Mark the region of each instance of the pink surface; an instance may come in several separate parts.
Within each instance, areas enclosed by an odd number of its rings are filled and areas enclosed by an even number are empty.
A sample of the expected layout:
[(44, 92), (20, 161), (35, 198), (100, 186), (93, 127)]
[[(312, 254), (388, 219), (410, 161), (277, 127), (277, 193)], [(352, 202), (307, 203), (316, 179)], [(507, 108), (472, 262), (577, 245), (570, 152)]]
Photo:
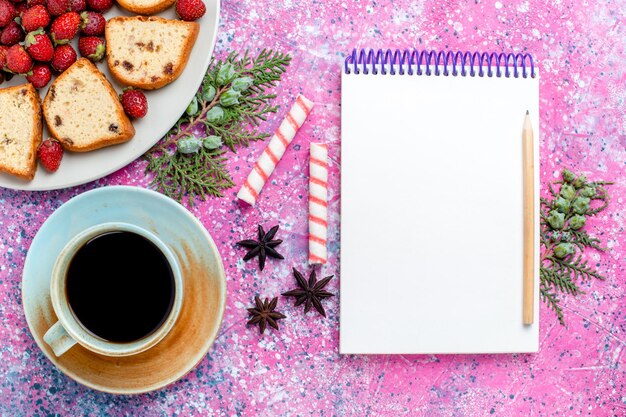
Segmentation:
[[(111, 184), (147, 185), (143, 162), (135, 162), (108, 177), (87, 185), (53, 192), (0, 191), (0, 415), (136, 416), (247, 415), (261, 416), (350, 415), (518, 416), (523, 415), (626, 415), (626, 335), (624, 200), (626, 196), (626, 38), (625, 1), (580, 2), (480, 1), (323, 1), (235, 2), (226, 0), (223, 4), (216, 55), (222, 57), (232, 50), (272, 48), (291, 53), (294, 59), (277, 91), (281, 111), (263, 126), (270, 134), (279, 124), (297, 94), (303, 93), (317, 104), (264, 189), (255, 208), (242, 208), (234, 196), (266, 143), (257, 143), (229, 158), (236, 185), (223, 199), (198, 203), (192, 210), (214, 237), (227, 269), (228, 299), (222, 330), (210, 353), (189, 375), (165, 389), (145, 395), (126, 397), (103, 394), (77, 384), (55, 369), (36, 345), (28, 329), (21, 305), (21, 272), (28, 247), (41, 224), (62, 203), (86, 190)], [(270, 298), (294, 287), (292, 266), (307, 274), (308, 144), (313, 141), (328, 142), (331, 159), (329, 201), (329, 263), (322, 268), (322, 275), (336, 274), (327, 289), (337, 294), (339, 257), (340, 69), (344, 54), (356, 47), (407, 47), (517, 52), (527, 50), (535, 56), (541, 72), (541, 172), (543, 185), (565, 166), (584, 172), (591, 179), (615, 180), (610, 208), (592, 221), (590, 227), (611, 250), (606, 254), (589, 254), (607, 280), (582, 283), (587, 294), (564, 300), (567, 328), (560, 326), (552, 312), (541, 306), (540, 353), (526, 355), (338, 356), (338, 331), (339, 296), (323, 301), (329, 318), (324, 320), (313, 311), (306, 315), (288, 299), (279, 297), (279, 310), (289, 317), (280, 321), (281, 330), (259, 335), (257, 329), (246, 327), (247, 311), (255, 295)], [(257, 223), (267, 228), (279, 223), (284, 261), (270, 259), (264, 271), (259, 273), (255, 262), (243, 263), (244, 250), (235, 246), (237, 240), (254, 237)], [(388, 137), (388, 156), (400, 151)]]

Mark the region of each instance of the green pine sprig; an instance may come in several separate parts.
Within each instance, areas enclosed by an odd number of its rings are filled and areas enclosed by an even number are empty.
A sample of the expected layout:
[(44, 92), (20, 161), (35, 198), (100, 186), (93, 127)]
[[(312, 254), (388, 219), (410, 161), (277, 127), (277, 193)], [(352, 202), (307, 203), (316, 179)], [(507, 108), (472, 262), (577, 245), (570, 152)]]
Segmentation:
[(148, 163), (145, 170), (146, 175), (151, 176), (150, 186), (162, 193), (181, 202), (186, 197), (189, 204), (193, 205), (195, 198), (222, 197), (224, 191), (234, 185), (226, 165), (228, 151), (236, 152), (239, 147), (247, 147), (251, 142), (265, 139), (270, 135), (259, 131), (259, 126), (269, 115), (277, 112), (279, 107), (271, 103), (277, 95), (268, 91), (277, 85), (291, 60), (289, 55), (265, 49), (252, 57), (248, 50), (241, 56), (234, 51), (224, 60), (212, 59), (201, 85), (184, 114), (166, 135), (142, 156)]
[(587, 249), (606, 251), (601, 245), (600, 239), (590, 235), (584, 228), (588, 218), (599, 213), (608, 207), (609, 197), (606, 186), (613, 183), (603, 181), (589, 182), (584, 175), (577, 175), (564, 168), (559, 180), (548, 184), (549, 198), (541, 198), (541, 229), (540, 242), (543, 250), (540, 260), (540, 297), (556, 315), (561, 324), (566, 325), (560, 299), (564, 295), (576, 296), (584, 293), (578, 285), (581, 280), (606, 279), (584, 259), (584, 254)]

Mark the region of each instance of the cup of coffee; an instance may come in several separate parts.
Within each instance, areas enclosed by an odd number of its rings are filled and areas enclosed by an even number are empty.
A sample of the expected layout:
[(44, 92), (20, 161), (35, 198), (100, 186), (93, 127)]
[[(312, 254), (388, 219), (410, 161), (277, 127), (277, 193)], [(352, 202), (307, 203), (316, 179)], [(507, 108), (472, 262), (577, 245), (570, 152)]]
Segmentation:
[(61, 251), (53, 267), (50, 289), (52, 305), (59, 320), (44, 334), (44, 340), (52, 349), (56, 356), (61, 356), (76, 343), (96, 353), (109, 356), (127, 356), (142, 352), (157, 344), (172, 328), (180, 313), (183, 297), (183, 283), (180, 267), (174, 254), (156, 235), (135, 225), (117, 222), (96, 225), (87, 229), (72, 238)]

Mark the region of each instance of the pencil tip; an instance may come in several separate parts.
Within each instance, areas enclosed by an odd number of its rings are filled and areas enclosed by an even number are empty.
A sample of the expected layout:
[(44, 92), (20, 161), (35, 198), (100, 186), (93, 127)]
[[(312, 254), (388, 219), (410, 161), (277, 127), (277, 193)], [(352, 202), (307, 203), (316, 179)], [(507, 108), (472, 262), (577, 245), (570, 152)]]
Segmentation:
[(526, 114), (527, 115), (529, 115), (529, 111), (527, 109)]

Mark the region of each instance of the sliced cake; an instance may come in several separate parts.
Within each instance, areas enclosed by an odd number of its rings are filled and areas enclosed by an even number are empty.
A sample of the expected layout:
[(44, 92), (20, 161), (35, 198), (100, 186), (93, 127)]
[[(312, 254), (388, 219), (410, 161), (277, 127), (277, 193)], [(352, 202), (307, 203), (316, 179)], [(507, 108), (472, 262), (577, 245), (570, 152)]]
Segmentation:
[(113, 17), (107, 21), (105, 30), (107, 63), (111, 72), (120, 83), (148, 90), (160, 88), (174, 81), (180, 76), (186, 65), (199, 31), (198, 23), (179, 20), (170, 20), (158, 17), (133, 16), (135, 17)]
[(65, 149), (72, 151), (85, 152), (128, 141), (135, 135), (134, 127), (124, 112), (117, 95), (110, 83), (92, 62), (85, 58), (81, 58), (58, 77), (50, 87), (43, 103), (43, 113), (48, 129), (54, 138), (59, 140)]
[(33, 179), (35, 174), (37, 165), (36, 158), (37, 150), (42, 138), (41, 106), (39, 94), (31, 83), (0, 89), (0, 170), (27, 180)]
[(168, 8), (173, 4), (174, 4), (175, 0), (118, 0), (117, 2), (119, 6), (129, 11), (137, 14), (146, 15), (150, 15), (158, 13)]

